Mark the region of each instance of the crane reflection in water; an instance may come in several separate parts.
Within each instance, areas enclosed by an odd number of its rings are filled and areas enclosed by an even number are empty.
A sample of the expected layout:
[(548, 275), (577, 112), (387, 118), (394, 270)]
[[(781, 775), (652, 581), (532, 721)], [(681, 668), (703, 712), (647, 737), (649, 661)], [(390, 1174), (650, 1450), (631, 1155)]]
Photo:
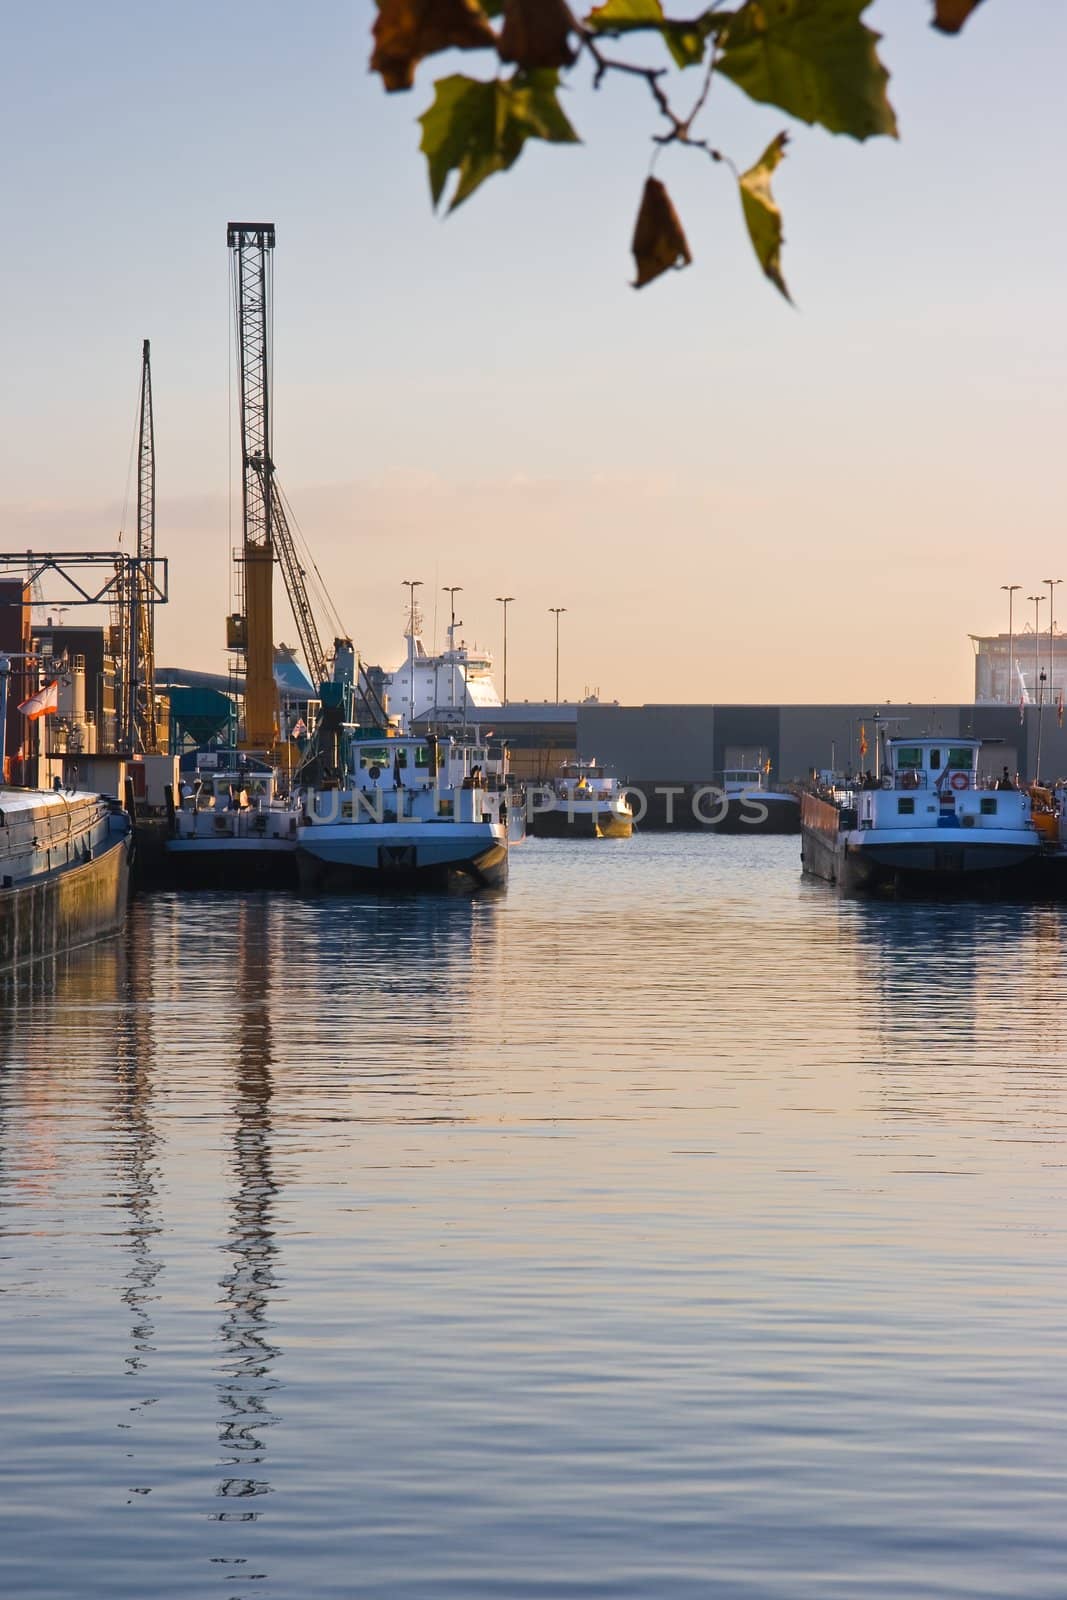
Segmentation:
[[(118, 1025), (114, 1040), (115, 1056), (113, 1122), (119, 1196), (129, 1218), (122, 1239), (129, 1261), (120, 1298), (130, 1313), (129, 1346), (124, 1363), (125, 1374), (136, 1380), (141, 1392), (128, 1406), (131, 1419), (117, 1424), (121, 1429), (132, 1430), (138, 1417), (155, 1404), (158, 1398), (148, 1381), (152, 1356), (157, 1350), (154, 1306), (160, 1300), (159, 1278), (164, 1265), (154, 1245), (163, 1228), (160, 1195), (160, 1175), (163, 1147), (153, 1115), (157, 1063), (152, 1022), (152, 977), (148, 962), (128, 961), (125, 942), (117, 941), (101, 950), (101, 958), (110, 957), (111, 983), (106, 991), (115, 993)], [(141, 1496), (151, 1493), (150, 1484), (129, 1484), (129, 1494)], [(94, 992), (100, 996), (100, 976), (97, 972)]]
[(277, 1188), (272, 1159), (272, 1048), (270, 1014), (271, 965), (282, 953), (270, 951), (270, 922), (264, 902), (250, 899), (236, 905), (238, 963), (235, 1012), (239, 1026), (230, 1164), (233, 1186), (228, 1236), (224, 1247), (229, 1255), (229, 1267), (220, 1280), (223, 1314), (219, 1332), (223, 1353), (218, 1391), (220, 1403), (219, 1440), (222, 1452), (220, 1464), (228, 1470), (216, 1489), (220, 1499), (243, 1503), (214, 1513), (219, 1521), (254, 1521), (260, 1513), (249, 1503), (271, 1489), (262, 1471), (267, 1449), (267, 1432), (278, 1420), (271, 1403), (278, 1382), (271, 1373), (280, 1349), (271, 1339), (270, 1301), (278, 1286), (274, 1210)]

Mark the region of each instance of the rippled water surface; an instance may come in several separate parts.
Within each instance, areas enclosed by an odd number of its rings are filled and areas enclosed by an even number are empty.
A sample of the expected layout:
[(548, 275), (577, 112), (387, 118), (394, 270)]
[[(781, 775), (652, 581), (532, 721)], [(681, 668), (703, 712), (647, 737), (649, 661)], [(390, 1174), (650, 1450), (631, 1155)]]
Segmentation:
[(285, 897), (159, 896), (136, 905), (126, 934), (0, 992), (0, 1592), (24, 1600), (257, 1600), (634, 1597), (1057, 1597), (1067, 1594), (1067, 1275), (1067, 1047), (1064, 928), (1058, 909), (849, 903), (798, 877), (798, 841), (647, 836), (624, 842), (522, 845), (506, 896), (482, 901), (304, 901)]

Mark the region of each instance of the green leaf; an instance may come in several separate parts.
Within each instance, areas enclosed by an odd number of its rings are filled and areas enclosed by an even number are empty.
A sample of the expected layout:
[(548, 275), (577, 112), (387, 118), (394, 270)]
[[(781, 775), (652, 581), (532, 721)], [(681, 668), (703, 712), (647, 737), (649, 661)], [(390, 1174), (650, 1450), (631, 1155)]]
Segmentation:
[(596, 6), (584, 20), (584, 26), (595, 32), (619, 33), (650, 28), (659, 29), (665, 21), (661, 0), (605, 0), (602, 4)]
[(783, 232), (781, 212), (771, 193), (770, 179), (772, 174), (784, 157), (789, 134), (782, 132), (768, 146), (757, 163), (740, 175), (738, 182), (744, 217), (755, 252), (765, 274), (787, 300), (791, 299), (781, 271), (780, 261)]
[(721, 53), (717, 69), (755, 100), (772, 104), (805, 122), (821, 124), (832, 132), (848, 134), (860, 140), (876, 135), (896, 136), (896, 118), (886, 94), (888, 75), (875, 49), (879, 36), (859, 19), (872, 0), (748, 0), (719, 37)]
[(605, 0), (584, 19), (584, 24), (591, 32), (618, 35), (639, 31), (659, 31), (676, 64), (682, 68), (700, 63), (704, 59), (707, 37), (725, 27), (732, 13), (708, 12), (690, 21), (678, 21), (666, 18), (660, 0)]
[(458, 74), (436, 82), (434, 103), (419, 119), (423, 129), (420, 149), (426, 154), (434, 207), (439, 204), (451, 171), (458, 172), (458, 181), (448, 209), (455, 210), (486, 178), (515, 164), (528, 137), (562, 143), (581, 142), (557, 101), (558, 72), (545, 70), (518, 74), (510, 80), (477, 81)]

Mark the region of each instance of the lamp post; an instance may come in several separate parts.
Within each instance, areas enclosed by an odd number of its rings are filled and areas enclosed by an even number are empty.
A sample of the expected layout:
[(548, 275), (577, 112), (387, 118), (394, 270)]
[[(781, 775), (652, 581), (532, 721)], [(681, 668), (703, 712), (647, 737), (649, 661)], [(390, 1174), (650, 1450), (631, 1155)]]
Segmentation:
[(552, 607), (548, 610), (555, 616), (555, 702), (558, 707), (560, 702), (559, 691), (559, 617), (568, 609), (563, 607)]
[(1041, 778), (1042, 734), (1043, 704), (1043, 691), (1047, 673), (1042, 669), (1039, 675), (1036, 765), (1035, 781), (1040, 783)]
[[(449, 593), (450, 599), (449, 650), (450, 654), (450, 705), (453, 710), (455, 706), (455, 663), (454, 656), (455, 644), (454, 635), (456, 626), (455, 611), (455, 594), (462, 591), (462, 586), (443, 586), (443, 592)], [(458, 625), (462, 626), (462, 622)]]
[(410, 596), (408, 664), (409, 676), (409, 708), (408, 733), (412, 732), (414, 718), (415, 688), (414, 668), (415, 660), (416, 606), (416, 589), (422, 586), (422, 580), (402, 580), (403, 586), (408, 587)]
[(508, 702), (507, 683), (507, 607), (514, 600), (514, 596), (496, 596), (497, 601), (503, 606), (503, 702), (506, 707)]
[(1034, 690), (1036, 695), (1038, 685), (1037, 680), (1040, 649), (1039, 606), (1043, 601), (1045, 597), (1038, 595), (1030, 595), (1026, 598), (1035, 604), (1035, 613), (1034, 634), (1035, 638), (1034, 653)]
[(1009, 596), (1009, 661), (1007, 687), (1005, 703), (1010, 704), (1014, 701), (1014, 647), (1013, 624), (1013, 595), (1021, 586), (1017, 584), (1000, 585), (1002, 590), (1007, 592)]
[(1049, 600), (1050, 606), (1048, 676), (1048, 683), (1050, 701), (1055, 693), (1054, 674), (1054, 636), (1053, 632), (1054, 610), (1054, 587), (1063, 580), (1059, 579), (1046, 579), (1042, 582), (1049, 587)]
[(5, 782), (7, 709), (8, 703), (8, 687), (11, 668), (11, 664), (7, 656), (0, 651), (0, 783)]

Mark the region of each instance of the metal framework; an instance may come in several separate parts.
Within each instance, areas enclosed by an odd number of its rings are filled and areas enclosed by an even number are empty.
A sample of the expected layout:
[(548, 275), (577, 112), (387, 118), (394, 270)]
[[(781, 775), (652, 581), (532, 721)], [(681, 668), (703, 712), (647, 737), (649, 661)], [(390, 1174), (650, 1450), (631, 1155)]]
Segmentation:
[[(118, 746), (120, 753), (133, 754), (143, 740), (137, 717), (136, 687), (141, 669), (139, 638), (144, 632), (136, 626), (135, 611), (152, 619), (155, 606), (169, 602), (169, 579), (167, 558), (132, 556), (120, 550), (98, 552), (0, 552), (0, 575), (7, 573), (18, 576), (35, 591), (34, 604), (52, 605), (55, 609), (85, 605), (108, 605), (119, 620), (119, 669), (122, 691), (118, 706), (119, 715)], [(63, 586), (57, 593), (45, 597), (43, 579), (50, 575)], [(149, 631), (154, 635), (154, 624), (149, 621)]]
[(131, 620), (137, 665), (129, 690), (132, 701), (128, 721), (136, 730), (145, 754), (156, 754), (159, 748), (155, 700), (154, 606), (148, 601), (147, 578), (154, 566), (156, 523), (154, 430), (149, 339), (143, 341), (137, 488), (138, 568), (131, 603), (133, 614)]
[(235, 325), (238, 355), (242, 466), (243, 545), (239, 568), (239, 608), (244, 620), (236, 646), (245, 668), (245, 749), (266, 750), (274, 745), (277, 728), (276, 697), (273, 674), (272, 572), (274, 555), (274, 496), (271, 426), (271, 351), (270, 256), (275, 244), (274, 224), (229, 223), (226, 242), (231, 251)]
[[(19, 576), (29, 585), (36, 585), (49, 573), (57, 577), (67, 586), (63, 592), (34, 600), (34, 604), (50, 605), (56, 608), (74, 605), (95, 605), (115, 603), (128, 594), (131, 575), (135, 573), (141, 576), (147, 603), (152, 606), (169, 602), (167, 558), (153, 557), (150, 563), (119, 550), (102, 552), (0, 552), (0, 573)], [(110, 570), (102, 581), (94, 584), (75, 575), (84, 569), (95, 572), (102, 567)]]

